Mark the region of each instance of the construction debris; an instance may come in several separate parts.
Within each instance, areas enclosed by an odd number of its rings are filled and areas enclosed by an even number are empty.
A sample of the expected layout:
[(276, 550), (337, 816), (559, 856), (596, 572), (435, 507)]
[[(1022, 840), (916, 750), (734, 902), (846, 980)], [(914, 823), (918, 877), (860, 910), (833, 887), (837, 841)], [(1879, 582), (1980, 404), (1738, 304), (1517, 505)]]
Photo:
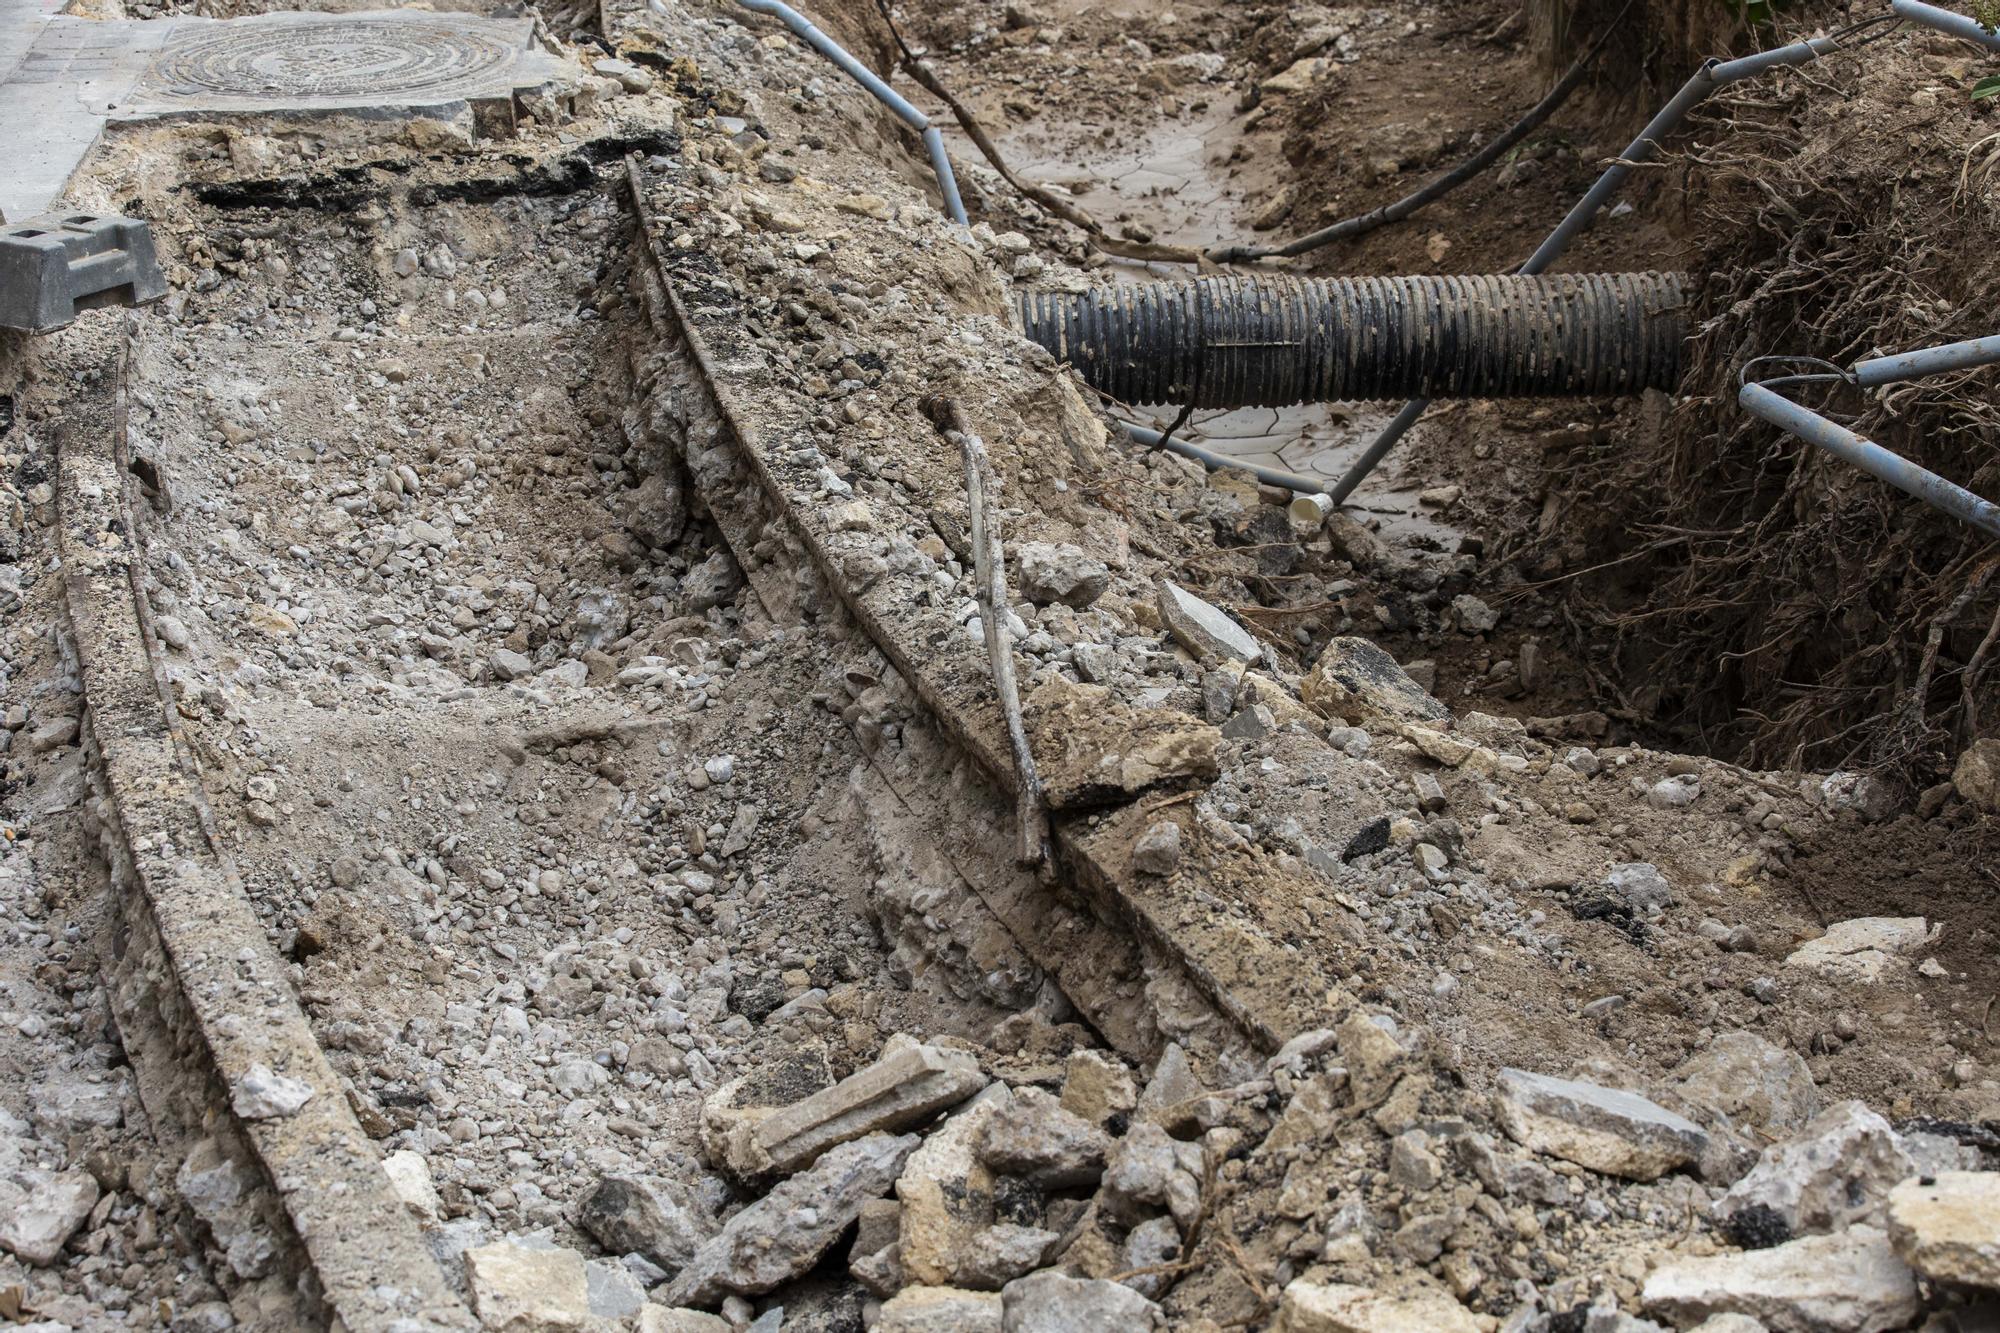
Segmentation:
[[(1707, 397), (1464, 404), (1341, 507), (1321, 494), (1383, 424), (1369, 404), (1210, 416), (1234, 347), (1164, 404), (1096, 403), (1013, 324), (1024, 301), (1117, 300), (1106, 253), (1194, 254), (1221, 235), (1365, 209), (1492, 137), (1531, 60), (1516, 12), (1224, 5), (897, 4), (911, 62), (946, 71), (1028, 174), (1135, 236), (1077, 239), (955, 146), (971, 227), (940, 213), (925, 150), (768, 7), (559, 3), (526, 20), (418, 13), (195, 19), (134, 0), (98, 16), (0, 15), (39, 85), (74, 101), (70, 71), (146, 48), (147, 87), (248, 79), (226, 115), (187, 105), (104, 138), (67, 186), (75, 217), (144, 216), (165, 295), (0, 345), (0, 970), (19, 1053), (0, 1081), (0, 1308), (56, 1328), (341, 1326), (357, 1333), (1254, 1329), (1516, 1333), (1861, 1333), (1976, 1326), (1996, 1282), (1990, 739), (1992, 596), (1978, 553), (1924, 569), (1935, 612), (1894, 669), (1860, 657), (1827, 710), (1884, 700), (1904, 721), (1810, 772), (1730, 739), (1772, 696), (1631, 665), (1676, 569), (1709, 559), (1713, 524), (1591, 519), (1606, 457), (1645, 461)], [(1812, 66), (1813, 98), (1764, 105), (1842, 188), (1888, 178), (1961, 221), (1981, 207), (1979, 55), (1871, 28)], [(1397, 308), (1517, 265), (1524, 226), (1567, 203), (1632, 130), (1609, 103), (1572, 114), (1430, 211), (1423, 235), (1382, 228), (1340, 262)], [(1785, 667), (1739, 652), (1740, 672), (1826, 680), (1815, 654), (1873, 613), (1881, 551), (1873, 518), (1808, 472), (1755, 499), (1774, 524), (1831, 504), (1855, 550), (1777, 623)], [(1640, 269), (1679, 244), (1687, 163), (1589, 234), (1605, 269)], [(1908, 319), (1955, 322), (1980, 309), (1984, 252), (1914, 240), (1891, 278), (1936, 289)], [(1839, 275), (1833, 262), (1758, 291), (1705, 273), (1672, 319), (1708, 329), (1712, 282), (1753, 306)], [(810, 17), (865, 59), (873, 0), (822, 0)], [(1982, 403), (1971, 379), (1892, 404), (1923, 421)], [(1172, 416), (1206, 457), (1132, 445)], [(1751, 570), (1704, 613), (1752, 615)], [(1815, 339), (1870, 346), (1876, 328), (1842, 324)]]

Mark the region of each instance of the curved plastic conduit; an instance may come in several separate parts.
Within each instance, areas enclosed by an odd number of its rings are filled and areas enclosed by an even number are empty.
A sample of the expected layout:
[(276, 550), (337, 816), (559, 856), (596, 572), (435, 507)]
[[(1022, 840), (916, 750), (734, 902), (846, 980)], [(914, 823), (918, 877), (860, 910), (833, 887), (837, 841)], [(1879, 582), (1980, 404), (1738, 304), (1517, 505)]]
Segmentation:
[(780, 0), (737, 0), (742, 8), (781, 19), (794, 33), (856, 81), (923, 137), (941, 190), (947, 214), (962, 227), (969, 223), (940, 131), (919, 110), (800, 13)]

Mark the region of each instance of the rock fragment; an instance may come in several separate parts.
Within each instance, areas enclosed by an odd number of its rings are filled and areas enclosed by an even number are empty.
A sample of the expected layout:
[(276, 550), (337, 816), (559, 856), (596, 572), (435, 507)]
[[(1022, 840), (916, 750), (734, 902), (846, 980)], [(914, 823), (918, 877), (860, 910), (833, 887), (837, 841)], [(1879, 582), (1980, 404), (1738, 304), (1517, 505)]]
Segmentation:
[(1797, 1052), (1782, 1048), (1750, 1032), (1732, 1031), (1720, 1033), (1676, 1071), (1681, 1096), (1728, 1116), (1735, 1124), (1773, 1134), (1784, 1134), (1800, 1128), (1818, 1112), (1821, 1098), (1808, 1066)]
[(1170, 1214), (1185, 1235), (1200, 1210), (1202, 1159), (1199, 1146), (1174, 1140), (1159, 1125), (1148, 1121), (1137, 1124), (1116, 1147), (1103, 1180), (1100, 1201), (1109, 1216), (1131, 1226), (1162, 1210)]
[(1650, 914), (1672, 906), (1673, 898), (1671, 886), (1655, 865), (1643, 862), (1616, 864), (1606, 876), (1605, 886), (1616, 897), (1637, 912)]
[(1685, 1328), (1717, 1315), (1736, 1314), (1758, 1319), (1771, 1333), (1871, 1333), (1905, 1326), (1919, 1312), (1918, 1292), (1912, 1272), (1897, 1256), (1884, 1232), (1874, 1227), (1860, 1226), (1834, 1235), (1810, 1237), (1768, 1249), (1667, 1263), (1647, 1277), (1642, 1296), (1643, 1309)]
[(1177, 641), (1198, 661), (1214, 658), (1226, 662), (1255, 663), (1263, 657), (1263, 645), (1251, 634), (1221, 610), (1170, 581), (1162, 580), (1157, 588), (1157, 603), (1162, 622)]
[(720, 1137), (727, 1167), (742, 1178), (791, 1173), (808, 1166), (830, 1147), (873, 1133), (892, 1132), (917, 1123), (972, 1096), (989, 1082), (973, 1057), (965, 1052), (923, 1044), (899, 1033), (886, 1044), (881, 1058), (836, 1084), (775, 1112), (761, 1108), (726, 1113), (734, 1118)]
[(640, 1312), (639, 1333), (732, 1333), (733, 1326), (726, 1320), (717, 1315), (686, 1308), (670, 1308), (650, 1303)]
[(384, 1171), (389, 1178), (392, 1189), (408, 1210), (425, 1221), (436, 1222), (442, 1214), (442, 1202), (433, 1182), (428, 1164), (422, 1155), (410, 1150), (403, 1150), (387, 1154), (383, 1160)]
[(1952, 785), (1961, 797), (1980, 809), (1989, 812), (2000, 812), (2000, 738), (1979, 739), (1961, 753), (1952, 773)]
[(1139, 1094), (1137, 1083), (1131, 1071), (1115, 1058), (1097, 1051), (1085, 1049), (1073, 1053), (1068, 1060), (1060, 1104), (1061, 1108), (1100, 1128), (1114, 1127), (1121, 1133), (1125, 1122), (1137, 1107)]
[(1336, 1030), (1339, 1054), (1348, 1071), (1349, 1084), (1355, 1108), (1363, 1110), (1373, 1109), (1388, 1098), (1408, 1062), (1408, 1053), (1383, 1026), (1365, 1015), (1355, 1014), (1342, 1021)]
[(1286, 1286), (1271, 1333), (1484, 1333), (1487, 1325), (1444, 1293), (1420, 1289), (1404, 1296), (1383, 1295), (1365, 1287), (1341, 1284), (1318, 1284), (1299, 1279)]
[(639, 1254), (671, 1276), (682, 1268), (701, 1245), (713, 1237), (719, 1226), (704, 1208), (690, 1201), (676, 1183), (640, 1176), (606, 1176), (584, 1200), (578, 1214), (578, 1224), (612, 1255)]
[(1057, 810), (1122, 801), (1164, 782), (1213, 780), (1218, 774), (1219, 729), (1174, 708), (1136, 709), (1121, 703), (1103, 686), (1077, 684), (1059, 676), (1043, 681), (1025, 701), (1025, 718), (1036, 765), (1050, 807)]
[(1450, 711), (1415, 682), (1386, 652), (1368, 640), (1356, 637), (1337, 637), (1331, 640), (1300, 686), (1306, 703), (1324, 715), (1354, 724), (1376, 719), (1440, 722), (1450, 719)]
[(67, 1242), (88, 1217), (99, 1198), (100, 1188), (89, 1172), (81, 1170), (54, 1172), (30, 1168), (13, 1172), (0, 1181), (0, 1245), (31, 1265), (46, 1266), (54, 1262)]
[(1897, 1254), (1916, 1271), (1936, 1281), (1989, 1289), (2000, 1289), (2000, 1172), (1948, 1172), (1932, 1178), (1907, 1180), (1892, 1191), (1888, 1201), (1888, 1234)]
[(1836, 1230), (1858, 1221), (1875, 1220), (1894, 1186), (1918, 1169), (1901, 1140), (1886, 1120), (1856, 1100), (1836, 1104), (1808, 1123), (1796, 1136), (1766, 1149), (1755, 1166), (1712, 1207), (1713, 1217), (1736, 1230), (1764, 1234), (1780, 1223), (1786, 1235)]
[(1638, 1095), (1579, 1081), (1563, 1080), (1511, 1068), (1502, 1070), (1496, 1097), (1496, 1115), (1505, 1132), (1526, 1148), (1562, 1158), (1598, 1172), (1647, 1181), (1699, 1159), (1708, 1135), (1695, 1124)]
[(1836, 980), (1876, 982), (1892, 964), (1922, 949), (1932, 938), (1924, 917), (1874, 917), (1851, 919), (1832, 924), (1821, 937), (1805, 944), (1786, 958), (1786, 965), (1805, 968)]
[(535, 1249), (507, 1242), (467, 1249), (464, 1256), (473, 1309), (485, 1328), (502, 1333), (544, 1333), (583, 1328), (590, 1315), (584, 1260), (577, 1252), (559, 1248)]
[(621, 1320), (639, 1312), (647, 1303), (645, 1289), (624, 1264), (615, 1260), (596, 1259), (585, 1262), (585, 1272), (588, 1310), (595, 1319)]
[(976, 1236), (995, 1222), (994, 1173), (979, 1160), (977, 1150), (993, 1120), (1012, 1099), (1006, 1085), (994, 1085), (933, 1132), (914, 1153), (894, 1183), (902, 1208), (900, 1223), (900, 1258), (909, 1281), (919, 1285), (943, 1286), (962, 1285), (961, 1270), (969, 1257), (968, 1248)]
[(1042, 1267), (1061, 1237), (1049, 1230), (1001, 1222), (976, 1233), (964, 1244), (953, 1265), (955, 1280), (960, 1286), (983, 1291), (998, 1291), (1009, 1282)]
[(1148, 828), (1134, 843), (1132, 855), (1133, 868), (1141, 873), (1162, 876), (1171, 875), (1178, 866), (1181, 854), (1182, 835), (1179, 823), (1171, 820), (1161, 820)]
[(1016, 571), (1022, 595), (1037, 605), (1061, 604), (1080, 610), (1088, 607), (1104, 594), (1109, 584), (1109, 571), (1105, 564), (1074, 545), (1025, 542), (1015, 548)]
[(664, 1294), (666, 1304), (704, 1306), (718, 1304), (727, 1294), (759, 1295), (809, 1270), (856, 1219), (864, 1202), (886, 1194), (921, 1141), (914, 1135), (874, 1134), (830, 1149), (809, 1169), (782, 1182), (762, 1199), (739, 1212), (692, 1257)]
[(1052, 1269), (1011, 1281), (1001, 1293), (1003, 1302), (1002, 1333), (1142, 1333), (1152, 1326), (1159, 1307), (1139, 1293), (1114, 1281), (1071, 1278)]
[(277, 1074), (264, 1064), (252, 1064), (232, 1091), (231, 1105), (238, 1115), (248, 1120), (263, 1120), (289, 1117), (302, 1108), (314, 1095), (314, 1088), (307, 1082)]
[(1066, 1189), (1092, 1185), (1102, 1176), (1111, 1139), (1093, 1123), (1067, 1110), (1049, 1093), (1032, 1087), (1016, 1088), (1011, 1101), (989, 1118), (978, 1152), (981, 1161), (995, 1171), (1027, 1179), (1044, 1189)]
[(956, 1288), (916, 1286), (906, 1288), (882, 1305), (880, 1320), (873, 1326), (873, 1333), (1001, 1333), (1003, 1326), (1003, 1297), (997, 1293), (973, 1291)]

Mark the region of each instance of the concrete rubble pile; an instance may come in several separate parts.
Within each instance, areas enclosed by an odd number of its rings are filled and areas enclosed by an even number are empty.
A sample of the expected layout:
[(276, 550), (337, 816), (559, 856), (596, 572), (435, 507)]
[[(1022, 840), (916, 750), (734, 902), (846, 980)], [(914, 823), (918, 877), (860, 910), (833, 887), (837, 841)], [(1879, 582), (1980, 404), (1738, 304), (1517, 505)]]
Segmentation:
[[(1169, 1298), (1190, 1274), (1232, 1261), (1229, 1232), (1249, 1204), (1260, 1226), (1306, 1220), (1267, 1296), (1269, 1327), (1295, 1333), (1514, 1333), (1576, 1327), (1612, 1333), (1866, 1333), (1906, 1327), (1926, 1308), (1971, 1319), (2000, 1292), (2000, 1175), (1987, 1152), (1935, 1127), (1900, 1132), (1854, 1101), (1822, 1108), (1802, 1063), (1747, 1033), (1728, 1034), (1659, 1091), (1710, 1130), (1637, 1091), (1504, 1069), (1487, 1095), (1460, 1088), (1424, 1036), (1358, 1004), (1332, 1029), (1302, 1033), (1237, 1085), (1206, 1089), (1176, 1046), (1145, 1076), (1091, 1048), (1026, 1070), (957, 1039), (891, 1038), (882, 1058), (829, 1087), (783, 1106), (757, 1105), (741, 1081), (715, 1090), (703, 1118), (710, 1166), (745, 1198), (717, 1214), (675, 1182), (603, 1178), (577, 1220), (608, 1252), (597, 1259), (527, 1236), (464, 1251), (473, 1303), (491, 1328), (561, 1329), (636, 1314), (642, 1330), (821, 1327), (824, 1277), (835, 1268), (868, 1292), (862, 1320), (885, 1333), (1045, 1333), (1216, 1325)], [(1562, 1279), (1500, 1320), (1464, 1302), (1492, 1282), (1487, 1271), (1524, 1237), (1561, 1253), (1566, 1220), (1660, 1207), (1701, 1208), (1741, 1250), (1690, 1231), (1648, 1263)], [(1753, 1133), (1771, 1141), (1760, 1153), (1716, 1152), (1716, 1138)]]

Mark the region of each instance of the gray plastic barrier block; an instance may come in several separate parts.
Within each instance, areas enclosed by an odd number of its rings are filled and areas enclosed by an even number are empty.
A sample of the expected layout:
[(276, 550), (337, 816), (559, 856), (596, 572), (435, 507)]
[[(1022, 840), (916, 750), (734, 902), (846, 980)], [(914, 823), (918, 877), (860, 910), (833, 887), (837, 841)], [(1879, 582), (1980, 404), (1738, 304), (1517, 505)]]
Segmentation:
[(146, 222), (123, 217), (68, 210), (0, 225), (0, 328), (43, 334), (69, 325), (79, 310), (115, 305), (139, 305), (159, 299), (167, 293)]

